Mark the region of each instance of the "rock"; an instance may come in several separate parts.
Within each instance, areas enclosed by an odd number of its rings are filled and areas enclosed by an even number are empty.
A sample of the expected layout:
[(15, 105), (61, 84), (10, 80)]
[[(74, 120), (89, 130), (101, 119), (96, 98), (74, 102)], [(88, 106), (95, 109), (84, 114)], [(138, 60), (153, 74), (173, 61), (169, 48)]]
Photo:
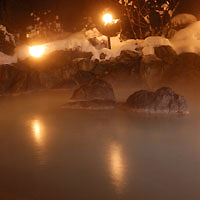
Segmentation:
[(2, 65), (0, 68), (0, 92), (1, 94), (8, 93), (8, 92), (10, 89), (13, 83), (13, 81), (17, 75), (18, 72), (16, 68), (10, 65)]
[(183, 114), (187, 114), (189, 113), (188, 108), (186, 101), (184, 97), (177, 94), (171, 89), (167, 87), (163, 87), (154, 92), (143, 90), (136, 92), (128, 98), (125, 104), (126, 107), (130, 108), (135, 111), (139, 112), (154, 113), (166, 113)]
[(122, 50), (119, 57), (117, 57), (118, 61), (125, 63), (130, 62), (134, 63), (132, 62), (134, 61), (140, 61), (141, 59), (141, 57), (137, 52), (128, 50)]
[(14, 54), (15, 46), (16, 48), (14, 36), (10, 33), (7, 32), (6, 27), (5, 27), (2, 25), (0, 25), (0, 52), (2, 52), (8, 55), (12, 55)]
[(71, 99), (73, 100), (77, 100), (81, 101), (83, 100), (88, 101), (96, 99), (104, 100), (109, 101), (115, 101), (115, 98), (113, 89), (111, 85), (105, 81), (97, 79), (96, 79), (82, 85), (77, 89), (74, 92)]
[(39, 72), (39, 77), (41, 85), (42, 88), (47, 89), (52, 89), (59, 88), (60, 84), (65, 80), (63, 76), (63, 72), (62, 69), (57, 68), (53, 68), (51, 69), (40, 71)]
[(188, 53), (183, 53), (177, 56), (177, 59), (172, 68), (170, 72), (171, 72), (171, 77), (177, 77), (175, 78), (182, 76), (187, 79), (191, 76), (194, 76), (198, 74), (198, 71), (200, 71), (200, 56), (194, 53), (186, 52)]
[(129, 97), (128, 98), (126, 102), (126, 104), (127, 106), (132, 108), (135, 109), (142, 109), (146, 110), (144, 109), (150, 110), (152, 109), (152, 105), (155, 97), (154, 93), (149, 91), (143, 90), (141, 90), (134, 93), (134, 94)]
[(177, 57), (177, 55), (175, 51), (172, 47), (167, 45), (162, 45), (164, 46), (154, 47), (155, 55), (166, 63), (169, 64), (173, 64), (175, 61)]
[(126, 50), (123, 51), (122, 50), (120, 54), (118, 57), (114, 58), (110, 58), (110, 60), (108, 60), (98, 63), (100, 64), (95, 67), (96, 72), (101, 72), (101, 76), (106, 78), (108, 80), (116, 82), (116, 81), (121, 82), (125, 82), (129, 79), (137, 77), (135, 76), (139, 77), (140, 65), (141, 57), (137, 52)]
[(100, 56), (100, 60), (104, 60), (106, 58), (106, 54), (105, 53), (101, 53)]
[(94, 73), (85, 71), (78, 71), (73, 77), (72, 75), (72, 79), (80, 85), (85, 84), (91, 81), (92, 79), (93, 81), (96, 77)]
[[(165, 76), (168, 81), (167, 85), (168, 84), (175, 84), (180, 86), (181, 88), (184, 84), (184, 87), (189, 89), (190, 88), (198, 85), (200, 73), (200, 57), (198, 54), (187, 52), (188, 53), (183, 53), (177, 56), (176, 62), (175, 62), (165, 75)], [(188, 82), (187, 83), (187, 84), (184, 83)]]
[(46, 55), (41, 59), (37, 59), (32, 57), (29, 57), (24, 60), (19, 60), (19, 65), (26, 68), (36, 69), (36, 70), (40, 71), (57, 68), (66, 68), (69, 64), (71, 61), (71, 55), (67, 52), (69, 51), (55, 51)]
[(92, 52), (84, 52), (79, 49), (74, 49), (76, 50), (72, 49), (74, 50), (68, 50), (69, 55), (70, 53), (71, 59), (72, 60), (76, 58), (83, 58), (91, 60), (90, 59), (92, 58), (93, 54)]
[(14, 65), (4, 65), (0, 67), (0, 92), (2, 95), (12, 93), (17, 93), (27, 91), (40, 88), (40, 83), (39, 78), (37, 72), (33, 70), (31, 71), (26, 70), (26, 71), (21, 69)]
[(77, 68), (79, 72), (80, 71), (91, 71), (94, 67), (95, 64), (94, 61), (91, 60), (86, 58), (77, 58), (73, 60), (71, 64), (72, 66), (70, 67), (75, 68)]
[(198, 54), (190, 52), (188, 52), (180, 54), (177, 58), (177, 63), (176, 61), (175, 65), (178, 65), (185, 68), (199, 68), (200, 70), (200, 56)]
[(147, 55), (149, 56), (144, 56), (141, 61), (140, 71), (140, 75), (143, 81), (149, 89), (150, 88), (155, 88), (159, 86), (161, 81), (163, 77), (164, 71), (164, 65), (162, 60), (158, 58), (154, 55)]
[(104, 81), (99, 79), (95, 79), (81, 86), (77, 89), (74, 92), (71, 99), (68, 103), (64, 105), (65, 108), (76, 109), (84, 109), (97, 110), (114, 109), (116, 105), (114, 93), (111, 85)]
[(106, 60), (107, 61), (96, 62), (94, 69), (92, 71), (97, 77), (102, 78), (106, 75), (104, 74), (107, 74), (110, 70), (112, 68), (113, 62), (108, 61)]
[(88, 40), (96, 49), (100, 49), (107, 48), (107, 40), (99, 40), (95, 37), (93, 38), (89, 38)]
[(66, 108), (75, 109), (79, 109), (96, 110), (103, 110), (114, 109), (116, 105), (116, 103), (115, 102), (110, 100), (106, 100), (94, 99), (95, 100), (83, 101), (75, 101), (69, 102), (62, 107)]
[(35, 90), (40, 88), (41, 87), (38, 74), (36, 71), (23, 71), (19, 70), (17, 75), (13, 81), (13, 83), (9, 91), (11, 93), (19, 93), (29, 91)]

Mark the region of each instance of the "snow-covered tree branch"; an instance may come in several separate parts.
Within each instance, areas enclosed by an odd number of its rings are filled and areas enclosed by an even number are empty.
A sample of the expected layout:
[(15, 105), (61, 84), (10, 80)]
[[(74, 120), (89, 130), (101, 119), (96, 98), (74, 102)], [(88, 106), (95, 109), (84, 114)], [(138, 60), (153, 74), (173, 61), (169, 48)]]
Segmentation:
[(179, 0), (110, 0), (115, 3), (120, 7), (122, 14), (122, 34), (123, 34), (128, 37), (136, 38), (140, 38), (141, 39), (151, 35), (162, 35), (170, 25), (170, 20), (172, 17), (179, 3)]

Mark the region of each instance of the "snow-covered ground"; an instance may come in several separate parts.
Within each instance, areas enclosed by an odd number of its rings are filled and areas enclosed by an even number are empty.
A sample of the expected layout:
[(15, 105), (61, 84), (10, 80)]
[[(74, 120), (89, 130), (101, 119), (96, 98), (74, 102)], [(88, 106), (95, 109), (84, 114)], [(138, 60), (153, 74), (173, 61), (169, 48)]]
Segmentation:
[[(111, 39), (112, 49), (102, 48), (95, 48), (87, 39), (96, 37), (99, 42), (106, 41), (107, 37), (102, 35), (95, 29), (85, 32), (84, 31), (76, 33), (69, 35), (66, 39), (54, 41), (49, 43), (43, 44), (45, 50), (45, 54), (48, 54), (52, 52), (57, 50), (78, 49), (85, 52), (93, 52), (93, 59), (99, 59), (101, 53), (106, 53), (106, 59), (113, 57), (119, 56), (121, 51), (124, 50), (141, 51), (145, 55), (154, 54), (154, 47), (162, 45), (169, 45), (173, 47), (175, 51), (179, 54), (185, 52), (192, 52), (200, 54), (200, 21), (198, 21), (181, 30), (176, 33), (173, 38), (169, 40), (163, 37), (155, 36), (157, 37), (149, 37), (144, 40), (133, 40), (133, 39), (121, 42), (119, 36), (113, 37)], [(23, 60), (30, 56), (29, 53), (29, 47), (27, 46), (16, 47), (16, 52), (14, 56), (10, 56), (0, 53), (0, 64), (6, 64), (15, 63), (19, 59)]]

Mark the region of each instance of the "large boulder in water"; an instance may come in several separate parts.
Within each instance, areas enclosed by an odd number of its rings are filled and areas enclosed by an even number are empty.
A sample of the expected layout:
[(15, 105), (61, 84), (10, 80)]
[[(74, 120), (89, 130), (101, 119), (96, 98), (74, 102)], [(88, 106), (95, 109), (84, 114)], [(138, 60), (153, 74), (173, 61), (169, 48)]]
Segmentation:
[(91, 100), (95, 99), (106, 100), (110, 100), (115, 101), (115, 98), (113, 89), (111, 85), (105, 81), (103, 80), (97, 79), (95, 79), (87, 83), (82, 85), (77, 89), (74, 92), (72, 96), (72, 99), (75, 100)]
[(128, 98), (125, 104), (126, 107), (130, 108), (135, 111), (139, 112), (154, 113), (168, 113), (183, 114), (187, 114), (189, 113), (188, 108), (186, 101), (184, 97), (177, 94), (171, 89), (167, 87), (163, 87), (154, 92), (152, 92), (144, 90), (138, 91), (136, 92)]
[(75, 109), (93, 109), (91, 110), (113, 109), (115, 106), (115, 97), (113, 89), (111, 85), (105, 81), (100, 79), (96, 79), (80, 86), (79, 88), (75, 90), (72, 96), (71, 101), (66, 104), (65, 107)]

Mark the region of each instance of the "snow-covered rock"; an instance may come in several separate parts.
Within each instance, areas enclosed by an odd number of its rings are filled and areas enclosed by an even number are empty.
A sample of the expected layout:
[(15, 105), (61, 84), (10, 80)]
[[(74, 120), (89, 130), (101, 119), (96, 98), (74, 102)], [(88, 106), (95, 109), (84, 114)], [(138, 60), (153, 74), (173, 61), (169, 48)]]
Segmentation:
[(198, 21), (194, 23), (185, 28), (178, 31), (170, 41), (172, 46), (178, 54), (185, 52), (191, 52), (195, 53), (200, 54), (200, 21)]
[(173, 17), (171, 21), (171, 25), (173, 29), (177, 30), (181, 30), (179, 29), (184, 28), (189, 25), (193, 23), (197, 22), (197, 18), (193, 15), (185, 13), (181, 14), (179, 14)]
[(166, 45), (170, 46), (171, 45), (169, 40), (166, 38), (158, 36), (151, 36), (153, 37), (149, 37), (144, 40), (143, 47), (142, 51), (144, 55), (153, 55), (154, 53), (154, 47), (163, 46), (161, 45)]
[(172, 39), (174, 41), (189, 40), (200, 40), (200, 21), (198, 21), (181, 30), (176, 33)]

